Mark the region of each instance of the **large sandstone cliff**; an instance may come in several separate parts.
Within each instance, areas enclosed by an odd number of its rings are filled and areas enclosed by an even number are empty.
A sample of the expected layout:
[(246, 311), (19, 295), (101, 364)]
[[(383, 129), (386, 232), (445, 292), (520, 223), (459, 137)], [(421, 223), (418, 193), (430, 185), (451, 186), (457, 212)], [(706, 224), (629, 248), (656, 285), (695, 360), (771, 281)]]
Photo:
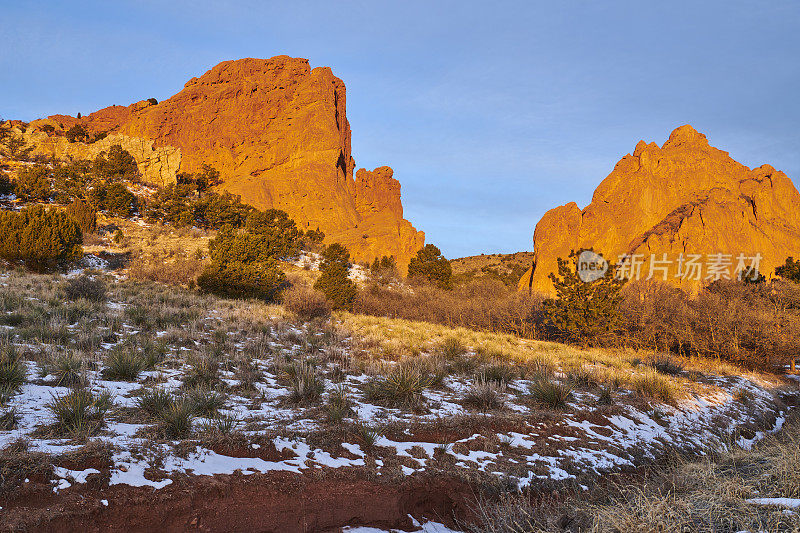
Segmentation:
[[(623, 255), (640, 256), (642, 278), (649, 277), (653, 253), (657, 262), (667, 256), (666, 271), (661, 268), (653, 270), (653, 278), (664, 279), (693, 291), (727, 271), (734, 277), (740, 253), (749, 266), (752, 257), (760, 253), (759, 271), (768, 276), (789, 256), (800, 257), (800, 194), (786, 175), (768, 165), (751, 169), (734, 161), (727, 153), (710, 146), (704, 135), (686, 124), (676, 129), (662, 146), (640, 140), (633, 153), (622, 158), (594, 192), (592, 202), (582, 211), (574, 202), (549, 210), (536, 225), (534, 236), (534, 266), (520, 281), (519, 288), (552, 294), (553, 290), (548, 275), (556, 270), (558, 257), (566, 258), (572, 250), (592, 247), (614, 263)], [(685, 259), (698, 253), (703, 270), (699, 278), (685, 267), (679, 271), (678, 264), (681, 253)], [(728, 263), (714, 272), (709, 266), (713, 263)]]
[[(83, 123), (92, 133), (111, 132), (103, 145), (118, 142), (131, 149), (146, 180), (162, 186), (175, 180), (175, 172), (194, 172), (207, 163), (219, 170), (223, 180), (222, 189), (242, 196), (242, 201), (261, 209), (273, 207), (287, 211), (302, 229), (322, 229), (328, 242), (339, 241), (348, 247), (356, 260), (372, 260), (375, 256), (394, 255), (403, 271), (409, 260), (424, 243), (424, 235), (403, 218), (399, 185), (388, 166), (354, 175), (350, 128), (346, 115), (345, 84), (327, 68), (309, 68), (308, 60), (280, 56), (269, 59), (245, 59), (222, 62), (201, 76), (188, 81), (178, 94), (157, 104), (144, 101), (127, 106), (111, 106), (79, 119), (63, 115), (49, 117), (48, 121), (66, 129), (76, 123)], [(80, 143), (67, 143), (63, 139), (41, 149), (63, 156), (72, 150), (78, 157), (93, 150)]]

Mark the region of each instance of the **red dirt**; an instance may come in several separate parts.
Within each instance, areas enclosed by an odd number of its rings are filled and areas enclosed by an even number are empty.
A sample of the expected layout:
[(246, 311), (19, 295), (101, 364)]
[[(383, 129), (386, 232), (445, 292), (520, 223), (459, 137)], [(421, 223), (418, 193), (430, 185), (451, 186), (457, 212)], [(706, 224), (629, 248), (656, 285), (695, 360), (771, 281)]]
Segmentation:
[[(465, 482), (446, 478), (409, 478), (395, 483), (360, 479), (351, 474), (340, 476), (304, 476), (286, 473), (274, 473), (270, 475), (193, 477), (160, 490), (119, 486), (94, 491), (80, 485), (54, 495), (46, 485), (36, 493), (28, 492), (23, 499), (3, 503), (3, 510), (0, 514), (0, 531), (49, 531), (85, 533), (104, 531), (125, 532), (153, 531), (254, 532), (313, 532), (338, 531), (344, 525), (366, 525), (383, 528), (412, 529), (410, 514), (418, 519), (423, 517), (454, 526), (453, 518), (467, 518), (474, 492)], [(103, 498), (110, 503), (107, 507), (100, 502)]]

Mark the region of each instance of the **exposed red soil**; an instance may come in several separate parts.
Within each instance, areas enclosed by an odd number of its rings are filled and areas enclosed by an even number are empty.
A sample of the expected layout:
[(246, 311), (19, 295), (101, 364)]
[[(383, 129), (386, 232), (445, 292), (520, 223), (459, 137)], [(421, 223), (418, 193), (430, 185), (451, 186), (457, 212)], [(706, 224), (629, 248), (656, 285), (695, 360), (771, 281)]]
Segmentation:
[[(344, 525), (366, 525), (383, 528), (412, 529), (411, 515), (419, 519), (423, 517), (454, 526), (454, 517), (468, 518), (475, 492), (464, 481), (444, 478), (414, 477), (392, 482), (360, 479), (352, 474), (321, 476), (305, 476), (278, 472), (267, 475), (192, 477), (159, 490), (119, 486), (95, 490), (80, 485), (55, 495), (48, 486), (41, 485), (38, 491), (26, 491), (25, 496), (3, 504), (0, 520), (0, 531), (29, 531), (88, 532), (113, 531), (294, 532), (338, 531)], [(108, 500), (108, 506), (103, 505), (101, 500)]]

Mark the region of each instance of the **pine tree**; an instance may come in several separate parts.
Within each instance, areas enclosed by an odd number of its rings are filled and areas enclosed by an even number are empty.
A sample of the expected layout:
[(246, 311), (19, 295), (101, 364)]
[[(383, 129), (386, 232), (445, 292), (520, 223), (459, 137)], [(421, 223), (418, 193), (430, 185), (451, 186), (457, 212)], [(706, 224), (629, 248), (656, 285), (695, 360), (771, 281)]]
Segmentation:
[(619, 327), (620, 319), (618, 305), (621, 299), (620, 291), (625, 280), (616, 278), (614, 266), (610, 264), (603, 277), (587, 283), (581, 279), (577, 270), (577, 259), (580, 252), (571, 251), (569, 261), (558, 257), (558, 277), (553, 273), (549, 275), (557, 294), (556, 298), (545, 299), (544, 308), (550, 325), (569, 340), (589, 344), (595, 344), (612, 335)]
[(349, 251), (342, 245), (338, 243), (333, 243), (322, 252), (323, 260), (320, 268), (321, 274), (313, 288), (324, 293), (334, 309), (341, 309), (352, 310), (358, 290), (355, 284), (349, 277)]
[(795, 261), (792, 256), (788, 256), (783, 266), (778, 266), (775, 270), (775, 274), (787, 280), (795, 282), (800, 282), (800, 260)]
[(435, 284), (442, 289), (451, 289), (452, 268), (449, 261), (443, 256), (438, 248), (432, 244), (427, 244), (422, 249), (418, 250), (417, 255), (410, 260), (408, 271), (409, 278), (424, 279)]

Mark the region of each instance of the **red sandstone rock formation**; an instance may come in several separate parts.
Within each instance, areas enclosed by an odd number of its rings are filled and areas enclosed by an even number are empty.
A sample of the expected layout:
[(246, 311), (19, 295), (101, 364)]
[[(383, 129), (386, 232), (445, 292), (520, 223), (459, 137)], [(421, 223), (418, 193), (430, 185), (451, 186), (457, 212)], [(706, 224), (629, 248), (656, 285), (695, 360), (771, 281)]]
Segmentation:
[[(153, 142), (153, 149), (169, 148), (179, 159), (180, 172), (194, 172), (208, 163), (220, 171), (223, 181), (221, 188), (241, 196), (243, 201), (259, 208), (276, 208), (284, 210), (304, 229), (322, 229), (328, 242), (340, 242), (348, 247), (356, 260), (372, 260), (375, 256), (394, 255), (402, 270), (424, 242), (424, 233), (417, 231), (402, 216), (399, 182), (393, 179), (391, 168), (382, 167), (372, 172), (361, 171), (354, 181), (350, 128), (346, 115), (345, 84), (326, 67), (310, 69), (307, 59), (280, 56), (269, 59), (245, 59), (222, 62), (198, 78), (192, 78), (178, 94), (156, 105), (145, 100), (126, 107), (111, 106), (79, 119), (63, 115), (48, 117), (66, 128), (81, 122), (93, 133), (105, 131), (116, 135), (115, 139), (143, 139)], [(162, 185), (174, 180), (175, 164), (158, 165), (153, 180)], [(134, 154), (141, 167), (149, 154)]]
[[(633, 153), (622, 158), (611, 173), (596, 189), (591, 203), (581, 211), (574, 202), (549, 210), (537, 224), (534, 235), (535, 269), (523, 276), (519, 287), (551, 294), (553, 290), (548, 275), (556, 270), (558, 257), (566, 258), (571, 250), (592, 247), (614, 263), (622, 255), (641, 254), (641, 277), (647, 278), (652, 254), (660, 261), (666, 252), (671, 266), (667, 273), (667, 280), (692, 291), (712, 279), (708, 266), (713, 260), (708, 254), (730, 255), (729, 275), (734, 275), (740, 253), (749, 265), (756, 253), (761, 255), (759, 271), (768, 276), (789, 256), (800, 257), (800, 194), (786, 175), (766, 164), (753, 170), (735, 161), (725, 152), (710, 146), (704, 135), (686, 124), (676, 129), (662, 146), (640, 140)], [(677, 266), (680, 255), (700, 254), (704, 269), (699, 280), (680, 277)], [(663, 279), (664, 270), (654, 270), (653, 278)]]

